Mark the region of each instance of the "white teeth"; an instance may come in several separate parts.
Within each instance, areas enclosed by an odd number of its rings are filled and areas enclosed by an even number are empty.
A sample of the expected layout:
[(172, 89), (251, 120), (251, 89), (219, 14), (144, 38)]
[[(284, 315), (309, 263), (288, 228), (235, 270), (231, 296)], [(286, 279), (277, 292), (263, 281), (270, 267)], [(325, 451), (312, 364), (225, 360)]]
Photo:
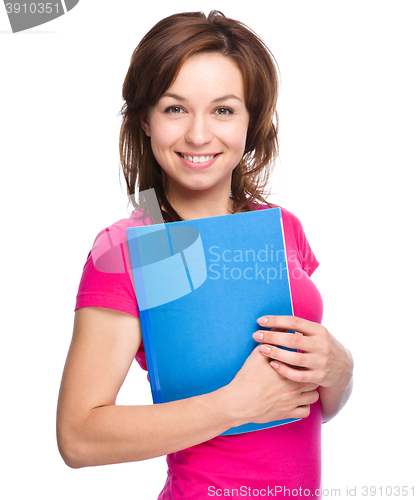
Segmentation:
[(183, 154), (180, 153), (181, 156), (189, 161), (191, 161), (194, 163), (202, 163), (210, 160), (214, 158), (214, 155), (208, 156), (187, 156)]

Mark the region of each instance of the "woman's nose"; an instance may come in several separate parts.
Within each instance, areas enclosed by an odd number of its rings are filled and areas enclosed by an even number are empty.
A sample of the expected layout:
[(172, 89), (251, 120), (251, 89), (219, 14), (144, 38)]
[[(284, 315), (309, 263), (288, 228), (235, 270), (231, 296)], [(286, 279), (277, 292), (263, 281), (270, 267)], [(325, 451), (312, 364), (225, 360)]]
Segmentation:
[(198, 116), (191, 116), (188, 125), (185, 138), (187, 142), (196, 145), (202, 145), (211, 142), (213, 135), (210, 125), (209, 121), (206, 117)]

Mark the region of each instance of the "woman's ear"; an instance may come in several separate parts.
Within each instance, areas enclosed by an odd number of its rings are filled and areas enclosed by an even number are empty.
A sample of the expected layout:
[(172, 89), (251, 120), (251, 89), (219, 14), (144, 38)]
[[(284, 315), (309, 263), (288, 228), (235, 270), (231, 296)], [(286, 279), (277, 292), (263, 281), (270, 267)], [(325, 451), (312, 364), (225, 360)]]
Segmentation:
[(150, 137), (150, 128), (147, 115), (141, 121), (141, 126), (143, 130), (148, 137)]

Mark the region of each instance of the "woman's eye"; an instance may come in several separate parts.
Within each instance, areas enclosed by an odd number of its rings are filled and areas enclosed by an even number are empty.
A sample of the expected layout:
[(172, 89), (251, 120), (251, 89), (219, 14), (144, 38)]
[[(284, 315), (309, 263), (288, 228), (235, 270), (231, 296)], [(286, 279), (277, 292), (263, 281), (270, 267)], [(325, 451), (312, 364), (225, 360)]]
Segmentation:
[(233, 110), (227, 107), (220, 107), (215, 110), (215, 113), (221, 116), (225, 116), (231, 114), (233, 114)]
[(184, 111), (183, 110), (180, 106), (171, 106), (165, 109), (165, 113), (170, 114), (179, 114)]

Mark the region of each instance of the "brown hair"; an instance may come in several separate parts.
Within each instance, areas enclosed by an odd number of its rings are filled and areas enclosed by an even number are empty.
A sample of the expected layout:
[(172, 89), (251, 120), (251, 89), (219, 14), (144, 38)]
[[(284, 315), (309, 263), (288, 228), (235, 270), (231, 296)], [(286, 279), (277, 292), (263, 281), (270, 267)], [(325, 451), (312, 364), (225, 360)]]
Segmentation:
[(157, 23), (140, 42), (133, 53), (130, 66), (124, 82), (122, 93), (125, 102), (121, 110), (122, 122), (119, 145), (122, 170), (127, 184), (127, 192), (136, 208), (134, 199), (136, 187), (141, 191), (154, 187), (160, 206), (165, 206), (164, 218), (168, 221), (181, 219), (166, 198), (168, 184), (165, 174), (153, 155), (150, 140), (142, 129), (141, 123), (146, 117), (148, 108), (156, 104), (160, 98), (175, 80), (185, 60), (196, 53), (215, 52), (228, 56), (237, 64), (242, 73), (246, 106), (249, 113), (249, 125), (243, 158), (232, 172), (231, 195), (234, 201), (234, 211), (249, 209), (251, 204), (257, 202), (266, 203), (263, 197), (273, 164), (278, 152), (276, 103), (278, 91), (277, 65), (273, 56), (259, 37), (242, 23), (226, 17), (218, 11), (212, 11), (207, 17), (201, 12), (183, 13), (170, 16)]

